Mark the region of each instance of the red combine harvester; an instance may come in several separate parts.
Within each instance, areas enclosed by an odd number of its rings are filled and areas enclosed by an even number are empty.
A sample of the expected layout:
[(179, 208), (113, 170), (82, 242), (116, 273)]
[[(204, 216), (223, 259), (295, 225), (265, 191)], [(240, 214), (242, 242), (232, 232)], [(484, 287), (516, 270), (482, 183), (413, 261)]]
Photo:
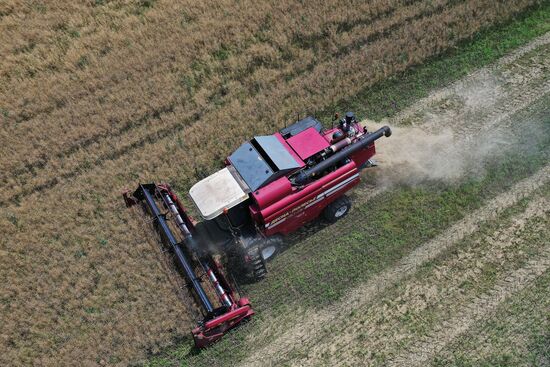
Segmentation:
[[(252, 316), (253, 312), (247, 298), (238, 298), (235, 281), (230, 281), (218, 259), (222, 259), (230, 271), (256, 280), (266, 277), (266, 261), (272, 259), (282, 247), (283, 237), (322, 215), (331, 223), (347, 215), (351, 206), (350, 200), (343, 194), (360, 182), (360, 169), (375, 165), (371, 159), (375, 153), (375, 140), (392, 135), (390, 128), (386, 126), (372, 133), (358, 123), (352, 113), (347, 113), (336, 128), (324, 129), (319, 121), (310, 116), (270, 136), (257, 136), (242, 145), (226, 159), (224, 168), (196, 183), (188, 192), (203, 219), (199, 224), (190, 218), (175, 193), (165, 184), (141, 184), (133, 193), (125, 192), (123, 196), (128, 207), (143, 201), (145, 210), (153, 217), (155, 226), (163, 241), (172, 248), (176, 260), (203, 311), (204, 319), (192, 332), (197, 347), (205, 347), (222, 337), (224, 333)], [(209, 291), (205, 290), (203, 278), (207, 278)], [(212, 301), (212, 294), (217, 300), (216, 308)]]

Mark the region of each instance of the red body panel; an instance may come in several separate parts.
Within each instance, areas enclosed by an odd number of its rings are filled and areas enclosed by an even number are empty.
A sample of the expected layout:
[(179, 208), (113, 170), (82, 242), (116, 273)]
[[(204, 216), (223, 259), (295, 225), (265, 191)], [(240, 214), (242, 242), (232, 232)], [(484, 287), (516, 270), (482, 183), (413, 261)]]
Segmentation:
[(373, 144), (369, 146), (368, 147), (368, 148), (360, 150), (354, 154), (352, 154), (350, 158), (354, 161), (357, 162), (359, 167), (364, 164), (365, 164), (368, 159), (372, 158), (375, 154), (375, 145)]
[(271, 183), (265, 187), (259, 189), (252, 194), (252, 196), (260, 208), (264, 208), (273, 203), (281, 198), (291, 194), (292, 192), (292, 187), (291, 183), (288, 178), (283, 176)]
[[(325, 207), (359, 183), (359, 176), (358, 169), (366, 163), (375, 153), (375, 146), (373, 144), (350, 156), (350, 162), (334, 171), (302, 187), (293, 187), (287, 177), (282, 177), (251, 194), (253, 202), (250, 208), (251, 215), (266, 236), (281, 234), (285, 235), (292, 232), (319, 216)], [(333, 133), (340, 130), (337, 128), (329, 129), (320, 134), (313, 128), (309, 128), (285, 141), (281, 134), (275, 134), (288, 150), (294, 157), (299, 156), (300, 162), (314, 154), (323, 150), (331, 145)], [(362, 135), (363, 128), (356, 123), (353, 127)]]
[(192, 330), (194, 341), (197, 348), (205, 348), (222, 338), (225, 333), (246, 319), (251, 317), (254, 313), (249, 303), (247, 298), (241, 298), (238, 303), (238, 305), (234, 305), (231, 310), (214, 319), (210, 320), (203, 325), (197, 327)]
[(324, 207), (351, 188), (359, 182), (359, 176), (355, 161), (351, 162), (341, 167), (335, 171), (321, 178), (306, 186), (302, 189), (277, 201), (271, 205), (264, 208), (260, 208), (260, 213), (263, 223), (264, 233), (269, 236), (279, 233), (282, 234), (287, 234), (295, 230), (300, 227), (305, 223), (314, 219), (318, 216)]
[(292, 137), (287, 140), (288, 145), (295, 151), (302, 160), (306, 160), (313, 155), (329, 147), (330, 144), (325, 139), (315, 128), (311, 127)]

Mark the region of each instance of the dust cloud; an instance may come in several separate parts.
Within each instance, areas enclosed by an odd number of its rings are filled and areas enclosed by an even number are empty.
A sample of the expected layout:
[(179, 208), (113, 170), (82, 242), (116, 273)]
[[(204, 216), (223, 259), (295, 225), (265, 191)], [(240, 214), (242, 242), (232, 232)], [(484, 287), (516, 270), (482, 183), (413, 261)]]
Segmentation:
[[(380, 166), (375, 176), (378, 185), (386, 186), (399, 185), (416, 185), (436, 181), (448, 183), (457, 182), (465, 177), (481, 177), (485, 172), (485, 167), (489, 161), (503, 157), (515, 150), (526, 135), (536, 137), (538, 128), (532, 125), (528, 129), (522, 128), (522, 140), (517, 132), (511, 129), (505, 129), (459, 133), (448, 127), (442, 128), (435, 132), (433, 128), (411, 127), (392, 127), (392, 137), (385, 139), (380, 139), (377, 143), (377, 153), (375, 158)], [(383, 125), (368, 121), (367, 125), (371, 131)]]

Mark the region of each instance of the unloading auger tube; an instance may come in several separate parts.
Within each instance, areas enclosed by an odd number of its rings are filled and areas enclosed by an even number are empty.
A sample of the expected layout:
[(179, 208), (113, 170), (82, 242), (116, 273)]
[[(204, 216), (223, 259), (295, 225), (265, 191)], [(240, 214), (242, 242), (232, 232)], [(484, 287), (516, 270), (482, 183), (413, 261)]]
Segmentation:
[[(247, 298), (236, 299), (235, 293), (222, 271), (221, 265), (208, 253), (202, 250), (195, 239), (189, 226), (194, 228), (192, 223), (176, 195), (168, 185), (140, 184), (137, 190), (131, 196), (128, 191), (123, 194), (127, 206), (131, 206), (143, 200), (153, 218), (153, 223), (164, 241), (168, 242), (173, 250), (177, 264), (183, 271), (188, 284), (195, 292), (202, 308), (206, 314), (205, 318), (192, 332), (196, 347), (200, 348), (208, 346), (222, 337), (226, 332), (254, 314)], [(202, 279), (195, 274), (193, 263), (200, 267), (207, 276), (218, 296), (220, 307), (215, 308), (205, 291), (201, 283)], [(156, 203), (155, 198), (162, 200), (164, 207), (170, 211), (171, 216), (182, 235), (184, 241), (178, 242), (167, 222), (166, 214), (161, 212)], [(191, 259), (187, 254), (191, 254)]]
[(348, 157), (354, 153), (370, 145), (375, 141), (383, 136), (387, 137), (391, 136), (391, 129), (387, 126), (383, 126), (383, 127), (372, 133), (364, 135), (355, 142), (331, 156), (310, 168), (300, 171), (294, 179), (295, 184), (300, 185), (307, 183), (307, 181), (332, 166)]

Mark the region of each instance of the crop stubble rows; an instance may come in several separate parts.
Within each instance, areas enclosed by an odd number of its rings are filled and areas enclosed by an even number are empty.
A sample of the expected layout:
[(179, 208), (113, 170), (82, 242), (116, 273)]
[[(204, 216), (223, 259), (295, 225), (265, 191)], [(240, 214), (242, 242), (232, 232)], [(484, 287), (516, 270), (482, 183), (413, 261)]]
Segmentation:
[[(381, 361), (387, 358), (395, 365), (426, 365), (446, 344), (491, 313), (495, 307), (505, 299), (526, 286), (547, 270), (549, 265), (549, 249), (543, 238), (548, 235), (548, 199), (535, 198), (525, 212), (517, 216), (509, 223), (504, 221), (500, 228), (475, 242), (471, 248), (457, 250), (426, 272), (407, 280), (372, 302), (368, 307), (358, 307), (356, 315), (345, 321), (346, 327), (337, 326), (333, 329), (338, 336), (337, 342), (316, 344), (309, 353), (307, 364), (318, 365), (323, 359), (323, 351), (329, 350), (328, 364), (346, 363), (351, 364)], [(354, 329), (352, 325), (361, 325), (361, 330)], [(533, 233), (540, 235), (537, 240), (533, 240)], [(394, 356), (400, 350), (402, 355)]]
[(550, 279), (550, 271), (548, 271), (531, 284), (499, 305), (491, 315), (487, 315), (484, 321), (476, 324), (442, 349), (434, 359), (433, 364), (437, 366), (444, 366), (452, 363), (489, 364), (529, 365), (542, 366), (548, 365), (550, 361), (548, 353), (548, 331), (550, 327), (550, 320), (547, 314), (550, 304), (550, 299), (541, 296), (547, 289)]
[[(281, 362), (297, 348), (304, 351), (315, 362), (315, 356), (321, 356), (323, 350), (331, 350), (333, 357), (339, 357), (339, 351), (345, 349), (343, 345), (349, 340), (342, 337), (342, 343), (334, 344), (332, 336), (335, 330), (349, 330), (351, 335), (359, 333), (355, 326), (361, 324), (358, 320), (363, 318), (364, 314), (361, 310), (366, 310), (389, 289), (414, 274), (426, 263), (436, 258), (462, 240), (479, 230), (480, 225), (487, 221), (496, 219), (503, 210), (514, 205), (523, 198), (528, 197), (539, 188), (548, 183), (550, 167), (546, 166), (535, 175), (517, 184), (511, 189), (488, 202), (485, 206), (455, 224), (439, 236), (421, 246), (400, 261), (394, 266), (377, 275), (367, 283), (353, 290), (343, 298), (344, 302), (339, 302), (321, 311), (311, 310), (296, 311), (291, 317), (311, 320), (306, 324), (300, 324), (285, 331), (275, 339), (270, 335), (261, 335), (261, 338), (266, 338), (270, 341), (265, 348), (259, 349), (248, 358), (243, 365), (256, 365), (261, 362), (269, 364)], [(347, 313), (340, 313), (339, 310), (355, 310), (353, 318)], [(373, 332), (377, 329), (373, 327), (369, 331)], [(540, 216), (540, 212), (533, 212)], [(378, 350), (374, 346), (371, 350)]]

